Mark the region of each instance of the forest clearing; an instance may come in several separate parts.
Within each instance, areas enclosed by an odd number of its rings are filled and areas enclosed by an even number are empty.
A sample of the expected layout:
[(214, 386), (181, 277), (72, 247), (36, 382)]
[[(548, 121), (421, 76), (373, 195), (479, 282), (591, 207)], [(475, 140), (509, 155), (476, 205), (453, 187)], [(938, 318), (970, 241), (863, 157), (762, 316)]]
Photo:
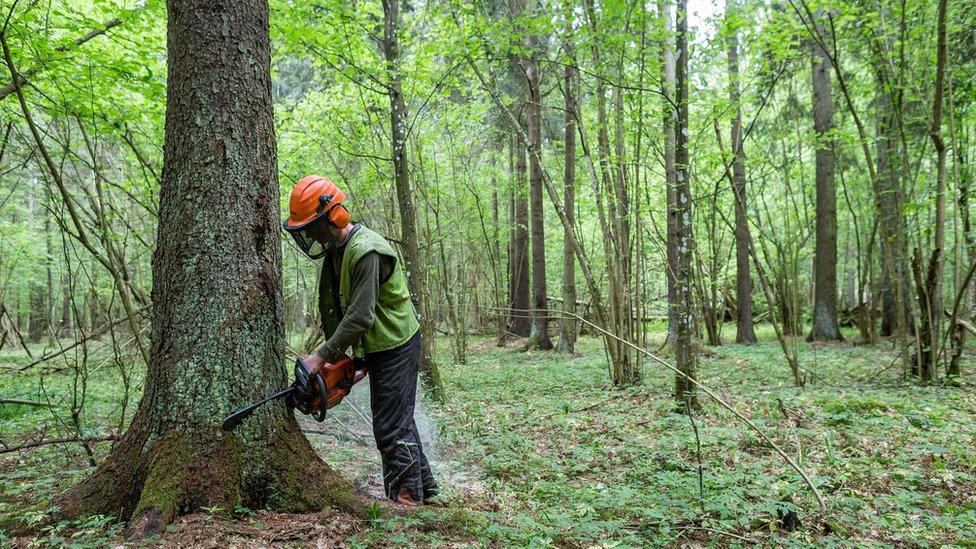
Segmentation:
[(976, 79), (976, 2), (944, 0), (3, 0), (0, 14), (0, 546), (327, 547), (976, 546), (976, 237), (972, 225)]

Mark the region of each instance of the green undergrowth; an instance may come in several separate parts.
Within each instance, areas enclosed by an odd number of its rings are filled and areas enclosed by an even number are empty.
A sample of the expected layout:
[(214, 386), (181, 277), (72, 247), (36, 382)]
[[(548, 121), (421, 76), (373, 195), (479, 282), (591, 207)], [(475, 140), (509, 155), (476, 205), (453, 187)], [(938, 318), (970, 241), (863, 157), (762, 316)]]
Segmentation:
[[(813, 383), (797, 390), (769, 327), (763, 327), (759, 346), (723, 345), (699, 363), (699, 378), (754, 422), (805, 469), (828, 501), (828, 511), (821, 513), (814, 496), (788, 464), (728, 412), (702, 394), (702, 409), (693, 414), (700, 438), (703, 475), (700, 495), (695, 434), (689, 415), (677, 413), (670, 397), (674, 374), (656, 363), (645, 363), (643, 384), (622, 390), (609, 387), (606, 361), (599, 340), (583, 339), (577, 357), (494, 347), (494, 340), (476, 339), (470, 363), (443, 368), (451, 401), (436, 411), (444, 443), (457, 450), (460, 462), (481, 472), (480, 477), (500, 509), (487, 514), (489, 524), (480, 535), (485, 542), (522, 545), (619, 546), (669, 545), (692, 542), (728, 545), (754, 540), (777, 545), (863, 545), (891, 543), (913, 545), (976, 544), (976, 396), (972, 388), (922, 387), (901, 380), (888, 344), (857, 346), (850, 344), (811, 345), (797, 341), (802, 367), (812, 373)], [(795, 511), (801, 525), (789, 533), (779, 517)]]
[[(820, 513), (815, 497), (785, 461), (728, 412), (701, 394), (702, 408), (692, 413), (701, 447), (702, 485), (699, 493), (697, 441), (690, 416), (675, 409), (671, 396), (673, 373), (650, 361), (643, 365), (643, 384), (625, 389), (612, 388), (600, 340), (583, 337), (575, 357), (551, 352), (520, 352), (517, 342), (498, 349), (493, 338), (471, 337), (468, 364), (447, 364), (447, 341), (438, 342), (448, 402), (429, 408), (436, 430), (436, 468), (451, 506), (402, 517), (378, 509), (365, 529), (344, 541), (351, 546), (425, 546), (447, 544), (539, 547), (745, 545), (754, 541), (771, 546), (976, 546), (976, 392), (970, 382), (958, 387), (920, 386), (902, 379), (890, 345), (818, 344), (795, 343), (810, 384), (797, 390), (769, 326), (762, 326), (758, 346), (722, 345), (700, 360), (699, 378), (769, 435), (804, 468), (827, 500), (829, 509)], [(10, 368), (28, 362), (20, 353), (0, 351), (0, 397), (52, 402), (55, 408), (0, 405), (0, 438), (8, 445), (33, 437), (75, 435), (70, 416), (72, 371), (18, 374)], [(90, 471), (87, 453), (76, 443), (0, 455), (0, 517), (19, 510), (38, 523), (43, 522), (50, 498)], [(327, 435), (309, 435), (328, 461), (356, 481), (380, 477), (369, 431), (345, 403), (335, 411), (354, 434), (329, 437), (336, 423), (313, 424)], [(90, 372), (82, 422), (83, 433), (101, 436), (119, 424), (121, 390), (116, 369), (106, 366)], [(36, 535), (37, 545), (97, 546), (117, 537), (120, 525), (97, 516), (85, 522), (55, 523)], [(94, 459), (104, 457), (110, 443), (92, 444)], [(974, 373), (974, 360), (969, 356), (963, 365), (964, 382)], [(786, 524), (794, 512), (800, 521), (790, 532)], [(9, 539), (0, 526), (0, 547)]]

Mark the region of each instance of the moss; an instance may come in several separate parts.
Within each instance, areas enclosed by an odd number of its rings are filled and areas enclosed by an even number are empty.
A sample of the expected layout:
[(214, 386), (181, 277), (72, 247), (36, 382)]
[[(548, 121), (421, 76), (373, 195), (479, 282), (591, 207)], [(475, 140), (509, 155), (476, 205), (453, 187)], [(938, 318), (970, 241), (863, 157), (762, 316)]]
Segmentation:
[(160, 512), (168, 523), (187, 502), (189, 482), (191, 478), (192, 443), (186, 433), (174, 430), (166, 434), (155, 443), (150, 451), (152, 462), (137, 505), (134, 513), (134, 517), (140, 517), (150, 512)]
[(130, 535), (137, 534), (143, 536), (154, 533), (178, 515), (205, 507), (218, 509), (217, 514), (229, 516), (241, 501), (240, 490), (242, 446), (233, 437), (217, 435), (216, 439), (208, 437), (206, 443), (197, 442), (187, 432), (172, 430), (157, 441), (150, 451), (152, 463), (130, 526)]
[(301, 434), (293, 433), (280, 439), (270, 451), (269, 461), (277, 465), (267, 504), (268, 508), (283, 512), (307, 512), (332, 507), (361, 516), (365, 516), (366, 500), (361, 494), (357, 493), (352, 483), (332, 469), (323, 461), (317, 455)]

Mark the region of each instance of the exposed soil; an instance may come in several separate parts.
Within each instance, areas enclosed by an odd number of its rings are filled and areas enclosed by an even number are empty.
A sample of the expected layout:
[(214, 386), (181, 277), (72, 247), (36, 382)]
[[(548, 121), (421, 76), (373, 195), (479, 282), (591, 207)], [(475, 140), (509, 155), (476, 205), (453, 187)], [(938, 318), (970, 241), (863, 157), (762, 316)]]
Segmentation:
[(351, 536), (368, 529), (369, 525), (366, 521), (338, 511), (326, 511), (314, 514), (280, 514), (261, 512), (241, 520), (228, 520), (200, 513), (184, 516), (168, 527), (158, 540), (150, 543), (150, 547), (239, 548), (255, 548), (289, 546), (327, 548), (349, 547)]

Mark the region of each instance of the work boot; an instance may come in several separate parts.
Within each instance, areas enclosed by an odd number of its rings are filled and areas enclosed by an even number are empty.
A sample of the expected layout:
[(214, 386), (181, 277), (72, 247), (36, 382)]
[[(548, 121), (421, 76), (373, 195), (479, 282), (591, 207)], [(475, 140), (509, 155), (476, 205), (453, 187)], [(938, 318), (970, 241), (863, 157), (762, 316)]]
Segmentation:
[(419, 505), (413, 498), (410, 493), (405, 487), (402, 487), (397, 495), (396, 503), (397, 502), (409, 507), (415, 507)]

